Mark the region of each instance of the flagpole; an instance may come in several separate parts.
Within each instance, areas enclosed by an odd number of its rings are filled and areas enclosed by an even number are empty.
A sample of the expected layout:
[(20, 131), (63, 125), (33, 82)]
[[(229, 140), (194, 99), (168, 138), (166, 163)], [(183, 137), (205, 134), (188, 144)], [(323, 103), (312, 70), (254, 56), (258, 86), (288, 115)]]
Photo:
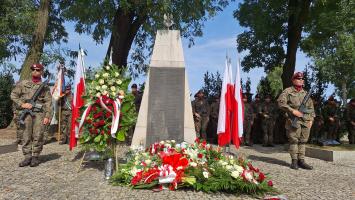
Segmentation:
[(61, 99), (62, 101), (61, 97), (58, 102), (59, 102), (59, 110), (58, 115), (59, 113), (58, 120), (58, 130), (57, 139), (58, 143), (60, 143), (61, 129), (61, 108), (62, 110), (61, 103)]

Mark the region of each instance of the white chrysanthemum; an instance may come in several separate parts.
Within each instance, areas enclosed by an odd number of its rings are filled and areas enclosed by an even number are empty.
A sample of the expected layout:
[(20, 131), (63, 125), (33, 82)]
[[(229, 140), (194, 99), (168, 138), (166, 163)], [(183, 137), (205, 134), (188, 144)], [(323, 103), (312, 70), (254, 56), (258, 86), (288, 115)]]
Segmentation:
[(171, 143), (176, 143), (176, 141), (175, 140), (171, 140)]
[(103, 85), (105, 82), (103, 79), (100, 79), (99, 82), (99, 84)]
[(122, 80), (119, 79), (115, 82), (119, 85), (122, 84)]
[(161, 141), (160, 144), (165, 144), (165, 141)]
[(111, 94), (114, 98), (116, 95), (116, 93), (115, 92), (111, 92)]
[(116, 89), (113, 85), (110, 89), (112, 90), (110, 91), (116, 91)]
[(106, 90), (102, 92), (102, 95), (108, 95), (108, 92)]
[(96, 86), (95, 88), (96, 90), (100, 90), (102, 88), (100, 86)]
[(150, 165), (152, 161), (150, 160), (145, 160), (145, 163), (148, 165)]
[(106, 90), (108, 88), (107, 85), (103, 85), (100, 87), (104, 90)]
[(233, 169), (233, 166), (232, 165), (228, 165), (227, 164), (226, 169), (229, 170)]
[(110, 68), (111, 67), (107, 65), (105, 68), (107, 69), (105, 70), (109, 70)]
[(244, 168), (238, 165), (235, 165), (233, 166), (235, 170), (241, 173), (243, 172)]
[(209, 173), (206, 171), (205, 172), (204, 170), (203, 175), (206, 179), (209, 177)]
[(135, 168), (137, 167), (133, 167), (131, 171), (130, 172), (131, 175), (134, 176), (139, 172), (142, 170)]
[(101, 95), (101, 93), (99, 91), (96, 95), (96, 97), (100, 97)]
[(109, 77), (109, 73), (104, 73), (103, 76), (105, 78)]
[(236, 179), (240, 176), (241, 173), (238, 171), (233, 171), (231, 174), (232, 177)]
[(190, 162), (189, 165), (193, 167), (196, 167), (197, 165), (198, 164), (194, 162)]
[(114, 76), (117, 77), (119, 76), (119, 73), (117, 72), (115, 72)]
[(99, 78), (101, 76), (99, 74), (95, 74), (95, 78)]

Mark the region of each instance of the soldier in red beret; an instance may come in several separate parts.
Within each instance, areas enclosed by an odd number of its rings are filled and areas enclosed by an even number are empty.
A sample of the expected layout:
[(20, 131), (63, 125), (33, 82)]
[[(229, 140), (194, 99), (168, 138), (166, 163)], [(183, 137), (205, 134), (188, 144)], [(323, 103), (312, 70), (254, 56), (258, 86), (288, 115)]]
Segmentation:
[[(286, 134), (288, 138), (289, 144), (289, 151), (292, 159), (291, 168), (297, 170), (299, 167), (310, 170), (314, 168), (305, 162), (305, 145), (307, 142), (310, 134), (310, 130), (312, 125), (315, 114), (312, 100), (310, 98), (306, 103), (307, 112), (302, 113), (298, 110), (303, 100), (307, 93), (303, 88), (304, 83), (303, 74), (304, 73), (298, 72), (293, 75), (292, 80), (293, 86), (285, 89), (281, 94), (278, 99), (278, 104), (280, 108), (286, 112), (287, 116), (286, 124), (285, 126), (286, 130)], [(297, 122), (297, 128), (291, 126), (291, 118), (298, 117), (299, 119)]]

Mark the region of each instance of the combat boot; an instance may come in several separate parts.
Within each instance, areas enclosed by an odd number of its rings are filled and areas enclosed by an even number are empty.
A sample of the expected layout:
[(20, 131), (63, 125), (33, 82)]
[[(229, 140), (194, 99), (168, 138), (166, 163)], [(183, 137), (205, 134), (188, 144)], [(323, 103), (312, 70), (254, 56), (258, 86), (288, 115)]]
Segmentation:
[(32, 157), (26, 157), (23, 161), (19, 163), (19, 167), (23, 167), (27, 166), (31, 164)]
[(298, 161), (297, 159), (292, 159), (292, 162), (290, 168), (293, 169), (298, 170), (299, 167), (298, 166), (297, 160)]
[(35, 167), (39, 165), (40, 163), (39, 159), (37, 158), (39, 157), (34, 156), (34, 158), (33, 156), (30, 164), (30, 167)]
[(309, 165), (306, 163), (305, 163), (304, 159), (300, 159), (299, 161), (298, 159), (298, 166), (304, 169), (311, 170), (313, 169), (313, 167)]

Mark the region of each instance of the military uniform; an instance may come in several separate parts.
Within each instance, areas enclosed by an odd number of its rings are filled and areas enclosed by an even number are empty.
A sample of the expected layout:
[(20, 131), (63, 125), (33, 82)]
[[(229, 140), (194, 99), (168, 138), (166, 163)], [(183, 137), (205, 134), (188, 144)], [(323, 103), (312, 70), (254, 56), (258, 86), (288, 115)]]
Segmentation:
[[(42, 91), (39, 97), (37, 98), (36, 103), (43, 105), (40, 110), (34, 111), (34, 116), (27, 115), (24, 120), (25, 124), (23, 125), (24, 129), (23, 136), (23, 145), (22, 150), (25, 158), (38, 157), (42, 150), (43, 146), (43, 118), (50, 118), (50, 105), (51, 97), (49, 87), (45, 86)], [(23, 80), (16, 85), (11, 94), (11, 98), (15, 104), (17, 109), (21, 111), (24, 109), (20, 106), (28, 99), (31, 99), (34, 94), (39, 87), (43, 83), (35, 83), (30, 80)]]
[(220, 102), (219, 98), (215, 98), (215, 99), (212, 103), (210, 107), (210, 111), (209, 126), (209, 135), (208, 133), (209, 141), (210, 143), (217, 144), (218, 140), (217, 135), (217, 128), (218, 124), (219, 110)]
[(318, 102), (314, 102), (314, 104), (315, 116), (314, 121), (311, 128), (310, 137), (313, 143), (314, 143), (320, 140), (321, 139), (326, 139), (324, 138), (323, 137), (323, 126), (324, 122), (322, 114), (322, 107), (320, 103)]
[(275, 122), (276, 117), (277, 113), (277, 105), (271, 102), (265, 102), (258, 108), (260, 109), (259, 111), (261, 118), (261, 125), (263, 133), (263, 145), (266, 146), (273, 146), (273, 138)]
[[(209, 104), (207, 100), (203, 98), (203, 99), (196, 98), (193, 102), (192, 100), (192, 109), (194, 114), (194, 119), (195, 125), (195, 129), (197, 136), (198, 137), (202, 137), (202, 138), (206, 139), (207, 135), (206, 136), (206, 131), (209, 120), (210, 111), (209, 108)], [(197, 114), (200, 116), (196, 116), (195, 114)]]
[[(287, 88), (282, 92), (277, 101), (280, 108), (286, 112), (287, 118), (285, 126), (286, 130), (286, 134), (288, 138), (289, 144), (289, 152), (292, 159), (291, 169), (298, 169), (298, 165), (306, 169), (311, 169), (313, 168), (304, 162), (305, 156), (305, 145), (308, 140), (310, 132), (311, 124), (315, 115), (314, 113), (314, 109), (312, 100), (310, 99), (306, 102), (306, 106), (307, 112), (303, 113), (303, 116), (298, 119), (297, 124), (297, 128), (291, 127), (291, 120), (294, 116), (293, 111), (298, 109), (307, 93), (302, 88), (298, 91), (294, 86)], [(297, 73), (293, 76), (299, 77), (303, 77), (302, 73)]]
[(349, 144), (355, 144), (355, 105), (352, 105), (352, 101), (355, 103), (355, 102), (354, 98), (347, 106), (345, 112), (346, 112), (345, 116), (346, 118), (346, 122), (348, 130), (348, 134)]
[(254, 100), (251, 105), (252, 107), (253, 112), (253, 116), (254, 122), (252, 128), (252, 139), (253, 143), (262, 143), (262, 136), (261, 119), (259, 113), (260, 107), (262, 102)]
[(252, 130), (252, 126), (254, 119), (254, 114), (252, 106), (249, 102), (244, 102), (244, 114), (243, 131), (243, 136), (245, 145), (253, 145)]
[(323, 112), (325, 124), (325, 130), (327, 133), (327, 139), (335, 140), (339, 140), (339, 133), (340, 121), (338, 115), (338, 109), (336, 103), (333, 101), (329, 101), (329, 99), (324, 107)]
[(67, 144), (69, 143), (69, 139), (71, 127), (71, 122), (72, 114), (71, 109), (72, 95), (69, 93), (60, 99), (61, 107), (61, 144)]

